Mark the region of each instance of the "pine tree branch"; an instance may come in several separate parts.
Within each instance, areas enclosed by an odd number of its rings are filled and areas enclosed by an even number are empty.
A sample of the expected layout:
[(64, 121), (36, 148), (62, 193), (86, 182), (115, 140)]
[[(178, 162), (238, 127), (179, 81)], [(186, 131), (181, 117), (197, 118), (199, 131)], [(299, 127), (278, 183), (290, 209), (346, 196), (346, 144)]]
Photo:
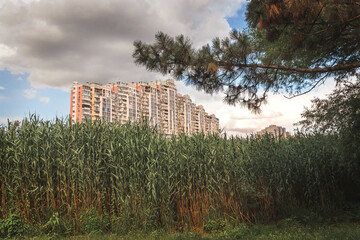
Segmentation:
[(355, 69), (360, 67), (360, 62), (354, 62), (356, 63), (340, 64), (336, 65), (332, 67), (320, 68), (302, 68), (292, 67), (280, 65), (274, 65), (254, 64), (244, 64), (238, 66), (240, 67), (244, 67), (259, 68), (270, 69), (281, 70), (298, 72), (305, 73), (323, 73), (339, 71), (344, 70), (350, 70)]
[(325, 81), (323, 80), (329, 76), (329, 73), (325, 75), (317, 81), (316, 81), (315, 85), (314, 83), (311, 88), (301, 93), (291, 96), (287, 97), (289, 96), (283, 96), (287, 99), (292, 99), (299, 96), (304, 95), (310, 92), (317, 86), (318, 86), (319, 82), (320, 83)]

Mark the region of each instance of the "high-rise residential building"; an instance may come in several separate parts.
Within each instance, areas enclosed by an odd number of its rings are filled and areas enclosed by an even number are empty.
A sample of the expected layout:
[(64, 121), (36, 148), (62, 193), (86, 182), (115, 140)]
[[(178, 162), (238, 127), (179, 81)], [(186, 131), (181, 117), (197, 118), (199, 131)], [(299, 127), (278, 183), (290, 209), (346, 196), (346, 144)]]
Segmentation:
[(177, 106), (177, 132), (180, 133), (190, 134), (193, 132), (192, 117), (192, 102), (191, 98), (187, 95), (182, 96), (182, 95), (178, 93), (176, 102)]
[(214, 133), (218, 131), (219, 129), (219, 119), (213, 114), (211, 115), (205, 114), (205, 133)]
[(161, 130), (166, 134), (177, 134), (177, 130), (176, 126), (177, 124), (176, 97), (177, 91), (174, 82), (174, 80), (165, 80), (167, 81), (158, 82), (161, 93), (161, 103), (160, 107), (161, 117)]
[(164, 134), (168, 135), (184, 133), (191, 134), (202, 132), (206, 134), (213, 133), (217, 133), (219, 129), (219, 120), (213, 115), (208, 115), (203, 107), (193, 103), (188, 95), (183, 96), (177, 92), (173, 79), (165, 81), (156, 81), (148, 83), (122, 83), (120, 82), (111, 84), (103, 85), (93, 83), (81, 84), (74, 82), (71, 92), (71, 98), (70, 115), (73, 123), (77, 122), (81, 123), (88, 119), (94, 120), (98, 119), (111, 122), (117, 122), (124, 124), (129, 121), (134, 122), (148, 121), (150, 125), (158, 127)]
[(126, 84), (120, 83), (116, 83), (118, 84), (112, 84), (111, 88), (117, 97), (118, 116), (117, 118), (120, 123), (124, 124), (129, 121), (132, 122), (136, 122), (140, 121), (141, 117), (140, 109), (141, 103), (141, 94), (139, 90), (133, 85)]
[(149, 123), (150, 125), (154, 126), (159, 125), (160, 121), (161, 113), (160, 109), (161, 97), (161, 90), (157, 84), (145, 83), (138, 83), (140, 84), (136, 84), (136, 88), (139, 90), (140, 94), (140, 114), (141, 118), (140, 121), (144, 120), (146, 119)]
[(71, 92), (71, 105), (70, 109), (71, 115), (73, 122), (83, 122), (87, 119), (100, 119), (108, 121), (113, 122), (117, 121), (118, 115), (118, 105), (116, 101), (117, 97), (115, 92), (108, 87), (93, 83), (89, 84), (81, 84), (74, 82)]
[(203, 106), (201, 105), (198, 106), (194, 104), (192, 106), (192, 116), (193, 132), (196, 133), (205, 132), (205, 115), (206, 113)]
[(211, 116), (210, 114), (211, 120), (211, 127), (209, 132), (212, 133), (218, 133), (220, 129), (219, 126), (220, 126), (219, 124), (219, 120), (213, 113)]

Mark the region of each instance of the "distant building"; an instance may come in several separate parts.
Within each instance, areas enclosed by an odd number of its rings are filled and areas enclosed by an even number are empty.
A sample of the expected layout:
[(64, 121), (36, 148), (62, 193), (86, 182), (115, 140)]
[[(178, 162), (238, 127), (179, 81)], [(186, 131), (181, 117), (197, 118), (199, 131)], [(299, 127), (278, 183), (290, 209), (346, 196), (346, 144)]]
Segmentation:
[(177, 132), (180, 133), (190, 134), (193, 133), (192, 112), (192, 103), (193, 105), (191, 98), (187, 95), (182, 96), (182, 95), (178, 93), (177, 96)]
[(219, 120), (214, 114), (210, 115), (207, 115), (206, 113), (205, 118), (205, 132), (217, 132), (219, 129)]
[(206, 113), (203, 106), (202, 105), (196, 106), (194, 103), (192, 106), (192, 116), (193, 132), (196, 133), (205, 132), (205, 115)]
[(156, 81), (148, 83), (116, 83), (104, 85), (93, 83), (81, 84), (74, 82), (71, 91), (70, 115), (73, 123), (81, 123), (89, 119), (95, 120), (100, 119), (111, 122), (117, 122), (123, 124), (127, 122), (139, 122), (147, 119), (150, 125), (158, 127), (161, 131), (167, 135), (184, 133), (189, 134), (204, 132), (205, 134), (218, 133), (219, 129), (219, 119), (214, 115), (208, 115), (202, 105), (198, 106), (192, 101), (188, 95), (183, 96), (177, 92), (173, 79), (165, 81)]
[(286, 129), (282, 127), (274, 125), (270, 125), (264, 129), (257, 132), (257, 134), (261, 136), (262, 135), (266, 134), (266, 133), (271, 135), (277, 138), (282, 137), (289, 137), (290, 135), (290, 133), (285, 131), (287, 130)]
[(92, 119), (94, 120), (100, 118), (111, 122), (113, 121), (117, 121), (118, 110), (116, 101), (117, 99), (116, 93), (111, 90), (111, 88), (100, 85), (94, 83), (81, 85), (75, 82), (72, 88), (71, 93), (70, 114), (73, 122), (83, 122), (87, 119)]

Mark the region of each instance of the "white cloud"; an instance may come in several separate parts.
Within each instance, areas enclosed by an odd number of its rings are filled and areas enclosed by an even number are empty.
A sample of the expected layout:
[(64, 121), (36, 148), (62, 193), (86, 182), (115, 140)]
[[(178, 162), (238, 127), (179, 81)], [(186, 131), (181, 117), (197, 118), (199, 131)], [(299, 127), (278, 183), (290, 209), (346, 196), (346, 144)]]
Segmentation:
[(0, 101), (3, 100), (7, 99), (7, 97), (5, 96), (0, 95)]
[(0, 86), (0, 90), (3, 90), (6, 89), (2, 86)]
[(32, 99), (35, 98), (37, 91), (36, 89), (30, 88), (32, 89), (28, 89), (24, 90), (24, 97), (28, 99)]
[(150, 81), (160, 77), (158, 73), (149, 73), (143, 67), (139, 67), (134, 64), (132, 56), (134, 40), (142, 40), (148, 42), (154, 41), (154, 35), (159, 31), (163, 31), (173, 36), (183, 34), (190, 37), (196, 46), (209, 42), (214, 36), (226, 36), (231, 29), (225, 18), (234, 15), (245, 0), (226, 0), (222, 1), (212, 0), (176, 0), (172, 1), (164, 0), (79, 0), (25, 1), (5, 0), (0, 6), (0, 42), (7, 53), (6, 58), (0, 59), (0, 68), (6, 68), (16, 73), (27, 72), (33, 86), (46, 86), (64, 88), (69, 88), (73, 81), (83, 82), (90, 81), (105, 83), (118, 79), (125, 82), (138, 81)]
[(50, 98), (48, 97), (40, 97), (40, 102), (49, 103), (50, 102)]
[(220, 119), (220, 127), (224, 129), (228, 134), (244, 136), (248, 134), (254, 133), (272, 124), (278, 125), (284, 127), (291, 133), (297, 128), (292, 125), (301, 120), (301, 114), (304, 110), (304, 106), (311, 107), (311, 100), (315, 97), (323, 98), (333, 90), (335, 86), (333, 79), (328, 79), (324, 85), (320, 86), (309, 93), (292, 99), (286, 99), (282, 94), (270, 94), (268, 100), (268, 104), (262, 106), (262, 113), (258, 115), (253, 114), (248, 110), (239, 106), (229, 106), (222, 102), (224, 94), (220, 93), (213, 96), (197, 91), (193, 88), (185, 86), (182, 82), (176, 82), (177, 87), (179, 92), (183, 94), (188, 94), (196, 104), (203, 105), (206, 111), (211, 114), (215, 114)]
[[(132, 56), (134, 39), (153, 43), (155, 34), (160, 30), (173, 36), (183, 34), (190, 37), (196, 47), (210, 41), (214, 37), (227, 36), (230, 28), (225, 18), (235, 14), (246, 0), (140, 0), (75, 0), (25, 0), (0, 0), (0, 69), (6, 68), (15, 73), (27, 73), (33, 87), (45, 86), (69, 89), (73, 81), (106, 83), (117, 81), (129, 82), (136, 81), (152, 81), (159, 78), (165, 78), (159, 74), (147, 72), (143, 67), (139, 67), (134, 64)], [(269, 95), (269, 104), (263, 106), (261, 115), (253, 115), (247, 109), (225, 105), (222, 101), (224, 95), (220, 93), (210, 96), (178, 82), (177, 84), (179, 92), (190, 95), (195, 103), (203, 105), (208, 113), (218, 115), (221, 127), (231, 134), (244, 134), (257, 131), (271, 124), (281, 125), (291, 131), (293, 128), (292, 124), (300, 120), (300, 114), (303, 110), (304, 105), (310, 106), (310, 100), (315, 96), (323, 96), (334, 87), (331, 83), (314, 90), (309, 94), (289, 100), (285, 99), (282, 95)], [(36, 98), (36, 89), (28, 89), (23, 92), (27, 98)]]
[(1, 44), (0, 42), (0, 59), (13, 56), (16, 55), (16, 48), (13, 48), (8, 46), (4, 44)]

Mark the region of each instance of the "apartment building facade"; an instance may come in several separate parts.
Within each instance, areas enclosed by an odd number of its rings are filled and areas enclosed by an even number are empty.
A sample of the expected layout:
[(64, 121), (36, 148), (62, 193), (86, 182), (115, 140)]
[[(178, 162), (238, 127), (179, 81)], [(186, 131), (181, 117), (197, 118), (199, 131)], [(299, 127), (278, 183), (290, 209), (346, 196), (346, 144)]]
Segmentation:
[(70, 116), (71, 116), (73, 122), (78, 122), (80, 123), (90, 119), (94, 120), (100, 118), (104, 120), (112, 122), (117, 121), (118, 115), (118, 106), (117, 102), (116, 93), (109, 88), (108, 87), (93, 83), (89, 84), (79, 84), (75, 82), (71, 90)]
[(140, 122), (146, 119), (150, 125), (158, 127), (165, 135), (177, 135), (181, 133), (190, 134), (204, 132), (205, 134), (218, 133), (219, 127), (219, 121), (214, 114), (208, 116), (203, 106), (197, 106), (188, 95), (183, 96), (177, 92), (174, 80), (167, 80), (165, 81), (156, 81), (148, 83), (116, 83), (104, 85), (93, 83), (81, 84), (74, 82), (71, 92), (71, 96), (70, 115), (73, 123), (81, 123), (89, 119), (93, 120), (100, 119), (104, 121), (115, 122), (123, 124), (129, 122)]
[(177, 129), (178, 133), (182, 133), (189, 134), (193, 133), (192, 115), (193, 109), (192, 110), (193, 104), (191, 98), (187, 95), (182, 95), (178, 93), (176, 98), (177, 112)]

